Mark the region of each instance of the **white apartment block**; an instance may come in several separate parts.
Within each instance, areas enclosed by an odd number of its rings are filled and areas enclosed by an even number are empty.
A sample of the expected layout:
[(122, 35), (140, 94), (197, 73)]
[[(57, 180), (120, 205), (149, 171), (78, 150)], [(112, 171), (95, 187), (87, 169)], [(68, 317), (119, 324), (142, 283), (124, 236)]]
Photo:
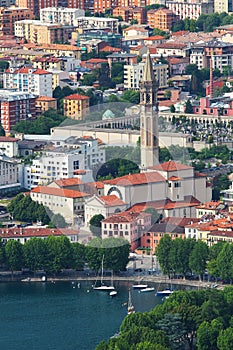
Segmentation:
[[(144, 68), (144, 62), (140, 62), (139, 64), (131, 65), (125, 65), (124, 68), (124, 88), (127, 89), (139, 90), (139, 84), (142, 80)], [(155, 64), (153, 66), (155, 77), (158, 83), (159, 88), (164, 88), (168, 86), (167, 82), (168, 78), (169, 68), (167, 64)]]
[(0, 136), (0, 152), (8, 157), (13, 158), (19, 156), (18, 144), (18, 140), (17, 138), (2, 136)]
[(24, 167), (24, 187), (30, 189), (40, 185), (46, 185), (50, 182), (58, 179), (71, 178), (75, 177), (79, 172), (81, 170), (86, 170), (90, 169), (95, 165), (105, 162), (105, 152), (103, 149), (99, 149), (97, 140), (93, 139), (77, 139), (72, 141), (68, 139), (66, 142), (59, 141), (60, 145), (52, 150), (47, 150), (40, 156), (33, 160), (32, 165)]
[(47, 7), (49, 8), (44, 8), (40, 10), (40, 21), (46, 23), (60, 23), (60, 24), (76, 26), (77, 24), (77, 18), (85, 16), (85, 11), (81, 9), (72, 8), (54, 7)]
[(79, 17), (78, 19), (77, 17), (77, 22), (76, 26), (80, 29), (88, 30), (93, 29), (103, 29), (108, 28), (112, 31), (110, 32), (118, 33), (119, 26), (119, 22), (118, 19), (111, 18), (97, 17)]
[(4, 155), (0, 155), (0, 191), (1, 195), (14, 190), (18, 190), (21, 186), (21, 167), (19, 163), (19, 162), (12, 158), (10, 158)]
[(3, 75), (3, 84), (5, 89), (14, 89), (18, 91), (30, 93), (34, 95), (41, 96), (45, 96), (52, 97), (52, 73), (45, 70), (26, 67), (27, 68), (14, 69), (16, 68), (10, 68), (5, 71)]
[(171, 1), (166, 1), (166, 5), (168, 8), (170, 10), (175, 14), (181, 19), (183, 20), (187, 18), (197, 20), (200, 15), (204, 14), (208, 15), (214, 13), (214, 1), (212, 0), (195, 1), (189, 0), (183, 0), (173, 1), (169, 0)]

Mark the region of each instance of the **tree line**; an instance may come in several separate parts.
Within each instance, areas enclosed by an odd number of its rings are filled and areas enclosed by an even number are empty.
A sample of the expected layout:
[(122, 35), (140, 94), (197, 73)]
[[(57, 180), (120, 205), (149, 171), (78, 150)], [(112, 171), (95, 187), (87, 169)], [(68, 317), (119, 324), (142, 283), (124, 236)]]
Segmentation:
[(186, 277), (192, 273), (197, 275), (201, 278), (207, 269), (209, 275), (216, 278), (216, 281), (219, 278), (228, 283), (232, 284), (233, 278), (233, 244), (222, 241), (212, 245), (211, 247), (208, 247), (206, 243), (200, 240), (177, 238), (173, 241), (169, 235), (165, 235), (160, 241), (156, 249), (157, 258), (163, 273), (173, 276), (171, 275), (181, 274)]
[(11, 201), (9, 205), (8, 203), (7, 210), (10, 215), (12, 219), (18, 220), (22, 222), (35, 222), (40, 221), (44, 225), (49, 225), (49, 227), (56, 227), (63, 228), (67, 226), (65, 220), (63, 216), (59, 214), (54, 214), (49, 208), (44, 206), (44, 205), (32, 200), (30, 196), (21, 193), (14, 197)]
[(7, 267), (11, 271), (18, 271), (24, 268), (28, 268), (31, 272), (35, 272), (39, 270), (54, 274), (58, 273), (63, 269), (73, 269), (82, 270), (87, 263), (89, 268), (97, 272), (100, 268), (103, 255), (104, 255), (104, 268), (115, 271), (125, 270), (128, 260), (130, 247), (128, 242), (121, 238), (107, 238), (103, 240), (98, 239), (94, 239), (86, 246), (79, 243), (71, 243), (69, 239), (65, 236), (56, 237), (50, 236), (45, 239), (35, 237), (28, 240), (23, 244), (16, 240), (10, 240), (5, 243), (0, 238), (0, 264)]
[(179, 291), (174, 293), (162, 304), (157, 306), (149, 312), (137, 312), (126, 317), (121, 324), (119, 336), (111, 338), (108, 342), (103, 341), (94, 349), (98, 350), (113, 350), (117, 349), (126, 350), (171, 350), (178, 349), (182, 350), (187, 349), (192, 350), (196, 349), (201, 350), (227, 350), (232, 349), (233, 339), (233, 287), (227, 287), (223, 291), (211, 290)]

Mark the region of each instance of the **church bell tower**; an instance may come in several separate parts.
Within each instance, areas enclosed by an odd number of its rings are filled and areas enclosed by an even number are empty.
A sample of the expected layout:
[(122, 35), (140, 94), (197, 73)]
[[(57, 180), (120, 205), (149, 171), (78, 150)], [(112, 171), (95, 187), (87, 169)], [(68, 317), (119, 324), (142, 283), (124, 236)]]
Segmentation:
[(157, 93), (157, 89), (158, 85), (154, 75), (153, 67), (151, 57), (148, 51), (144, 68), (142, 81), (140, 84), (140, 126), (141, 148), (141, 169), (146, 169), (155, 165), (159, 163), (158, 138), (158, 112)]

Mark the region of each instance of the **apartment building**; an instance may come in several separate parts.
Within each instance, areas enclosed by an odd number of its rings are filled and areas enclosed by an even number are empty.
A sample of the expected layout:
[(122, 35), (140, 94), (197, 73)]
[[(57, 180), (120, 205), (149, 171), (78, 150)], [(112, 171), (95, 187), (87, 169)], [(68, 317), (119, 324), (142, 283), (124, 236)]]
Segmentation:
[(32, 165), (25, 167), (24, 176), (24, 187), (30, 189), (40, 185), (45, 185), (52, 181), (60, 179), (66, 179), (75, 177), (77, 172), (86, 169), (90, 169), (97, 164), (105, 162), (105, 150), (98, 148), (98, 142), (96, 139), (88, 138), (79, 138), (71, 137), (63, 141), (57, 141), (56, 147), (51, 150), (45, 150), (42, 155), (33, 160)]
[(77, 8), (49, 7), (40, 10), (40, 21), (44, 23), (59, 23), (65, 25), (77, 26), (77, 22), (76, 19), (79, 17), (85, 16), (85, 11), (82, 9)]
[(77, 229), (63, 228), (54, 228), (36, 227), (32, 227), (18, 228), (12, 227), (14, 228), (1, 228), (0, 231), (0, 236), (2, 240), (3, 244), (10, 240), (15, 240), (21, 243), (21, 244), (25, 244), (28, 240), (35, 237), (36, 238), (46, 239), (48, 237), (52, 236), (57, 237), (66, 236), (71, 242), (72, 243), (78, 242), (79, 232)]
[(36, 118), (35, 103), (35, 95), (25, 92), (15, 92), (8, 90), (0, 90), (0, 108), (1, 124), (5, 132), (9, 133), (15, 125), (18, 122), (22, 120), (28, 120)]
[(212, 60), (212, 65), (213, 69), (219, 69), (222, 74), (224, 67), (231, 66), (233, 63), (233, 44), (223, 42), (219, 40), (214, 39), (210, 41), (203, 44), (197, 44), (192, 46), (190, 50), (190, 63), (198, 65), (198, 69), (209, 68)]
[(17, 0), (0, 0), (0, 7), (11, 7), (9, 6), (15, 5), (16, 1)]
[(111, 18), (97, 17), (86, 17), (82, 16), (84, 17), (78, 17), (76, 20), (76, 27), (80, 29), (86, 30), (97, 29), (108, 29), (113, 33), (118, 33), (119, 26), (119, 22), (118, 19)]
[[(127, 89), (139, 90), (140, 83), (142, 80), (145, 62), (140, 62), (139, 64), (129, 65), (124, 65), (124, 88)], [(155, 77), (158, 83), (158, 87), (161, 88), (166, 88), (168, 85), (169, 68), (168, 64), (154, 64), (153, 67)]]
[(176, 20), (176, 19), (177, 18), (171, 10), (164, 8), (160, 8), (162, 9), (154, 10), (149, 10), (147, 13), (147, 22), (150, 28), (157, 28), (164, 31), (169, 31)]
[(101, 11), (103, 14), (106, 10), (117, 7), (125, 7), (123, 8), (132, 7), (141, 7), (145, 8), (146, 5), (148, 5), (146, 0), (95, 0), (94, 3), (94, 12), (96, 12), (100, 13)]
[(224, 12), (226, 13), (233, 12), (233, 1), (231, 0), (214, 0), (214, 12), (222, 13)]
[(27, 68), (22, 68), (18, 69), (10, 68), (6, 70), (3, 74), (3, 84), (4, 88), (13, 89), (24, 92), (33, 94), (39, 96), (45, 96), (52, 97), (52, 73), (44, 70), (26, 67)]
[(68, 42), (71, 38), (72, 34), (76, 27), (72, 26), (63, 25), (59, 23), (44, 23), (40, 21), (36, 20), (24, 20), (20, 21), (15, 21), (15, 37), (23, 38), (32, 43), (39, 44), (51, 44), (59, 42), (64, 43)]
[(194, 0), (181, 0), (175, 1), (170, 0), (166, 1), (166, 3), (167, 8), (170, 10), (181, 19), (185, 20), (187, 18), (197, 20), (200, 15), (204, 14), (208, 15), (214, 13), (214, 0), (192, 1)]
[(0, 7), (0, 34), (3, 35), (15, 35), (14, 26), (15, 21), (17, 21), (27, 19), (33, 19), (34, 16), (31, 10), (27, 8), (21, 8), (13, 6), (13, 7), (6, 8), (4, 7)]
[[(93, 8), (93, 0), (39, 0), (41, 1), (35, 0), (16, 0), (16, 4), (19, 6), (30, 8), (33, 12), (35, 16), (39, 16), (40, 12), (41, 9), (51, 7), (56, 7), (54, 8), (60, 7), (64, 7), (81, 9), (86, 10)], [(12, 0), (4, 0), (7, 1), (14, 1)]]
[[(45, 70), (51, 70), (49, 69), (56, 70), (60, 70), (70, 72), (68, 71), (74, 70), (76, 66), (78, 66), (79, 61), (77, 60), (73, 57), (55, 57), (52, 56), (48, 57), (36, 57), (33, 61), (32, 63), (34, 68), (37, 68)], [(65, 54), (73, 55), (73, 50), (71, 54), (71, 52), (65, 52)], [(59, 54), (60, 49), (59, 49), (61, 45), (55, 47), (59, 48), (57, 50)], [(68, 45), (63, 45), (61, 46), (66, 46), (69, 51)], [(64, 51), (63, 53), (62, 51), (61, 55), (64, 55)], [(73, 47), (74, 51), (75, 50), (77, 48)], [(54, 47), (55, 46), (53, 44), (52, 47)]]
[(57, 110), (57, 100), (55, 98), (46, 96), (41, 96), (36, 98), (36, 105), (35, 103), (36, 109), (36, 113), (40, 113), (39, 114), (49, 110), (49, 109), (53, 109)]
[(84, 213), (84, 205), (85, 199), (89, 197), (90, 195), (84, 192), (66, 189), (62, 189), (45, 186), (39, 186), (31, 190), (30, 195), (33, 201), (35, 201), (47, 207), (55, 214), (59, 214), (63, 216), (67, 224), (74, 224), (79, 221), (81, 216), (83, 219)]
[(136, 213), (126, 211), (126, 212), (119, 213), (102, 220), (101, 225), (102, 238), (117, 237), (121, 237), (125, 239), (129, 242), (131, 246), (131, 250), (133, 251), (140, 246), (140, 242), (142, 234), (145, 232), (151, 227), (151, 215), (147, 213)]
[(18, 144), (19, 139), (12, 137), (0, 136), (0, 150), (1, 154), (3, 154), (11, 158), (17, 157), (19, 155)]
[(72, 119), (79, 120), (84, 120), (86, 115), (89, 113), (90, 99), (88, 96), (78, 94), (74, 94), (69, 96), (68, 96), (63, 99), (64, 113), (65, 116)]
[(1, 195), (3, 195), (8, 193), (12, 191), (19, 190), (21, 186), (20, 177), (20, 166), (19, 162), (12, 158), (7, 157), (6, 155), (0, 154), (0, 191)]
[(131, 20), (136, 20), (138, 24), (142, 24), (146, 22), (145, 9), (146, 8), (140, 7), (115, 7), (113, 10), (113, 16), (116, 17), (122, 17), (123, 21), (128, 22), (133, 21)]

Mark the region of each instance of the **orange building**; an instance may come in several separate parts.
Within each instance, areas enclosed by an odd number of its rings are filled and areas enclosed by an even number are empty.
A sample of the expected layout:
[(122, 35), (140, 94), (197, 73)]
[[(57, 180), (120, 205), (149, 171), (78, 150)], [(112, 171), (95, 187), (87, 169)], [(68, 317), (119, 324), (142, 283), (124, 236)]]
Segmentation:
[(170, 30), (176, 18), (175, 14), (170, 10), (163, 8), (156, 10), (149, 10), (147, 13), (147, 22), (150, 28), (157, 28), (161, 30), (168, 31)]
[(28, 8), (21, 8), (13, 6), (8, 8), (4, 7), (0, 7), (0, 35), (14, 35), (14, 25), (15, 21), (17, 21), (27, 19), (33, 19), (34, 17), (33, 12)]
[(57, 110), (57, 100), (55, 98), (46, 96), (41, 96), (37, 98), (36, 99), (36, 112), (38, 113), (42, 113), (49, 110), (49, 109), (53, 109)]
[(118, 6), (118, 0), (95, 0), (94, 3), (94, 13), (101, 13), (99, 12), (106, 13), (104, 12), (108, 9), (111, 9), (117, 6)]
[(138, 24), (142, 24), (146, 22), (145, 8), (141, 7), (135, 7), (137, 8), (130, 7), (132, 8), (124, 7), (115, 7), (113, 10), (113, 16), (116, 17), (122, 17), (123, 21), (128, 22), (129, 22), (134, 19), (135, 20), (137, 20)]
[(69, 118), (77, 120), (81, 120), (85, 119), (85, 117), (89, 112), (90, 98), (87, 96), (78, 94), (75, 94), (68, 96), (63, 99), (64, 113), (65, 116)]

